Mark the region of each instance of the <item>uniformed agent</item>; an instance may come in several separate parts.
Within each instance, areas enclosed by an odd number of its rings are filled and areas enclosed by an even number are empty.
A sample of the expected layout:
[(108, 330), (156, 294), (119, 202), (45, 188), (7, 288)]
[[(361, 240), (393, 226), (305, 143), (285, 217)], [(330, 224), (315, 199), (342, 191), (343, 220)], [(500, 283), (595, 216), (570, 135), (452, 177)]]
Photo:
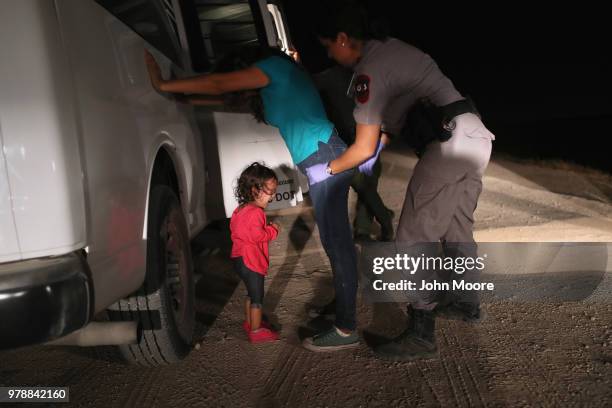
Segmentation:
[[(355, 74), (355, 99), (356, 141), (343, 154), (328, 164), (331, 174), (340, 173), (354, 166), (375, 149), (377, 155), (388, 141), (387, 134), (399, 134), (406, 112), (423, 100), (437, 108), (440, 117), (438, 138), (427, 145), (415, 168), (407, 190), (396, 236), (398, 247), (412, 243), (441, 243), (446, 256), (475, 256), (476, 247), (473, 236), (473, 216), (482, 187), (482, 177), (489, 160), (494, 136), (483, 124), (473, 108), (457, 90), (449, 78), (444, 75), (431, 57), (415, 47), (397, 39), (378, 35), (372, 31), (361, 10), (355, 7), (346, 7), (339, 10), (329, 10), (317, 28), (319, 39), (331, 58), (341, 65), (354, 68)], [(435, 338), (435, 312), (443, 307), (458, 312), (465, 320), (478, 320), (480, 311), (478, 298), (471, 293), (459, 293), (457, 298), (443, 300), (435, 293), (423, 293), (408, 308), (409, 324), (404, 333), (390, 342), (374, 349), (378, 356), (396, 360), (410, 360), (434, 355), (437, 350)]]

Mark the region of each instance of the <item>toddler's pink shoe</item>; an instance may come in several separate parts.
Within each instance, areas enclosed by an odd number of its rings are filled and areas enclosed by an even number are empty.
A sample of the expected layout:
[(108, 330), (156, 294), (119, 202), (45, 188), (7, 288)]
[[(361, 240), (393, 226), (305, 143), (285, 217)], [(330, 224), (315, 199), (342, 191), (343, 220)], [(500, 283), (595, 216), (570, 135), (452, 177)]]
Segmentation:
[[(242, 327), (246, 334), (248, 334), (251, 330), (250, 324), (245, 320), (243, 323)], [(261, 328), (272, 329), (272, 327), (269, 322), (265, 321), (262, 320), (260, 326)]]
[(251, 331), (248, 334), (250, 343), (259, 343), (277, 341), (279, 338), (279, 334), (267, 328), (262, 327), (255, 331)]

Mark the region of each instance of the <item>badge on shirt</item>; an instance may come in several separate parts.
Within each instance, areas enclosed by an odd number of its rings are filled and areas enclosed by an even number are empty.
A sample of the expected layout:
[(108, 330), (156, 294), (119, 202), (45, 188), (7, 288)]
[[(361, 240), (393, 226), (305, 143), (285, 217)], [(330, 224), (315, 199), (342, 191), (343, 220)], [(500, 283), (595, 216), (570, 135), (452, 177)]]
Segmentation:
[(357, 101), (362, 104), (367, 102), (369, 98), (370, 78), (366, 74), (361, 74), (356, 77), (355, 83), (355, 96)]

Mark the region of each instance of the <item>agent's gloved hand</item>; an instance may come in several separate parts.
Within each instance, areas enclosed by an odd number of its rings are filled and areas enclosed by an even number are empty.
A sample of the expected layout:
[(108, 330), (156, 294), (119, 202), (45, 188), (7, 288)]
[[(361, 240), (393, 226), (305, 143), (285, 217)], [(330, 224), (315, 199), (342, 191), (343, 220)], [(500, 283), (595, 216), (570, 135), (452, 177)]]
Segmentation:
[(321, 164), (316, 164), (310, 167), (306, 168), (307, 178), (308, 176), (309, 184), (312, 185), (321, 182), (332, 176), (331, 174), (327, 173), (326, 168), (327, 170), (328, 163), (319, 163)]
[(385, 145), (380, 139), (376, 150), (373, 156), (368, 159), (358, 166), (359, 171), (369, 176), (373, 174), (373, 168), (381, 152)]

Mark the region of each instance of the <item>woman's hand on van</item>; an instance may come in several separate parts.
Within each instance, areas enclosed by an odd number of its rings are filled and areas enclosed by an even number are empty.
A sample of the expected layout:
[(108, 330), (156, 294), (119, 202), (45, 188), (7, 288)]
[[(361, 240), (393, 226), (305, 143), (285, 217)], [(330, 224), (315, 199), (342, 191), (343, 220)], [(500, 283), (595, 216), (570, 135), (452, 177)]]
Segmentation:
[(157, 62), (151, 53), (147, 50), (145, 50), (145, 61), (153, 88), (160, 92), (161, 85), (163, 81), (163, 76), (162, 78), (161, 70)]

